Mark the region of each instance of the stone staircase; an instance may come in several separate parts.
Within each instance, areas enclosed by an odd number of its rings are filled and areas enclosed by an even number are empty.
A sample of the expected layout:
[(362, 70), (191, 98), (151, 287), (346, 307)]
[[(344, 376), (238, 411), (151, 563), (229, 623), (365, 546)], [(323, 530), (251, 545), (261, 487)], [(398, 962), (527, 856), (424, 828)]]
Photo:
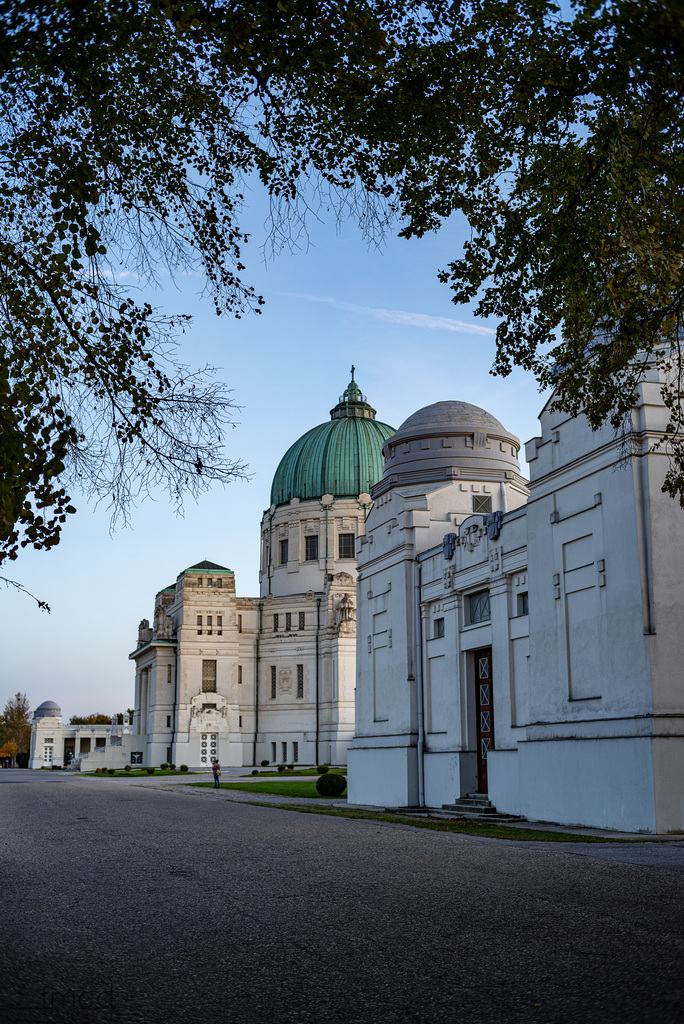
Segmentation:
[(498, 812), (489, 800), (487, 794), (473, 793), (459, 798), (454, 804), (443, 805), (442, 812), (451, 816), (455, 816), (469, 820), (487, 821), (491, 823), (519, 821), (526, 821), (525, 816)]

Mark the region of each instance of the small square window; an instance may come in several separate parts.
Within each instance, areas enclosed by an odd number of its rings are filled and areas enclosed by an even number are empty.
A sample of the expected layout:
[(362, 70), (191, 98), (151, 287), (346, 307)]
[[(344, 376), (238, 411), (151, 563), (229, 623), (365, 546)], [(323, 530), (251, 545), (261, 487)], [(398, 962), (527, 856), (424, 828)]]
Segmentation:
[(473, 495), (472, 500), (472, 509), (473, 513), (486, 514), (491, 513), (492, 509), (492, 498), (488, 495)]
[(288, 539), (280, 540), (280, 565), (286, 565), (288, 561)]
[(305, 612), (299, 612), (298, 617), (298, 629), (302, 632), (305, 628)]
[(439, 638), (444, 637), (444, 618), (440, 617), (433, 621), (433, 638)]
[(338, 537), (338, 550), (340, 559), (350, 559), (355, 558), (355, 534), (351, 533), (341, 533)]
[(305, 561), (314, 561), (318, 560), (319, 554), (319, 540), (318, 536), (306, 536), (305, 541)]
[(485, 621), (489, 621), (491, 617), (490, 612), (490, 599), (488, 591), (481, 591), (468, 596), (469, 623), (473, 624)]
[(197, 584), (198, 588), (202, 588), (203, 584), (203, 577), (202, 579), (201, 577), (197, 579)]

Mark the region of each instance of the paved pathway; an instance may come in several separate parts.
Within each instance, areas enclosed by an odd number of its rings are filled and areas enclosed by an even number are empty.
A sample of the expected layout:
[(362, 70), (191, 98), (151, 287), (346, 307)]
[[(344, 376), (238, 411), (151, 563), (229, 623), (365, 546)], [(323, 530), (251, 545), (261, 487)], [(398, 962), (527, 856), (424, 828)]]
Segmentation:
[(0, 1018), (3, 1024), (109, 1024), (331, 1024), (438, 1024), (514, 1024), (533, 1021), (542, 1024), (681, 1024), (684, 993), (682, 911), (684, 892), (684, 842), (630, 845), (567, 845), (478, 839), (372, 822), (346, 820), (251, 806), (247, 794), (149, 782), (91, 779), (59, 773), (0, 772), (2, 923)]

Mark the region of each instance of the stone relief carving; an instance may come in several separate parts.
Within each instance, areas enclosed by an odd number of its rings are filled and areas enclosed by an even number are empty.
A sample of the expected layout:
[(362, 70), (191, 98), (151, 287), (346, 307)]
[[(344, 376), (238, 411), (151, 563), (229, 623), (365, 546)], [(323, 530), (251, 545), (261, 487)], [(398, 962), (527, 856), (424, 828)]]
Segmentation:
[(289, 667), (285, 667), (280, 670), (279, 681), (280, 694), (290, 694), (292, 691), (292, 672)]
[(354, 602), (350, 594), (344, 594), (339, 602), (337, 611), (338, 619), (338, 623), (354, 622), (356, 618), (356, 612)]

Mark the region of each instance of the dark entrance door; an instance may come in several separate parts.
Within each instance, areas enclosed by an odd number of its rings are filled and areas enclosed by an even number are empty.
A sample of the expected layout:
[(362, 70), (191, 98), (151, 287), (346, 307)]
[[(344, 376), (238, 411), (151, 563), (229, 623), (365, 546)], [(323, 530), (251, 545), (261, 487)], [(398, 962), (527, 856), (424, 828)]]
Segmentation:
[(478, 789), (480, 793), (488, 793), (487, 762), (487, 755), (489, 750), (494, 748), (494, 732), (492, 686), (492, 668), (491, 647), (474, 651), (475, 671), (476, 718), (477, 746), (477, 763)]

